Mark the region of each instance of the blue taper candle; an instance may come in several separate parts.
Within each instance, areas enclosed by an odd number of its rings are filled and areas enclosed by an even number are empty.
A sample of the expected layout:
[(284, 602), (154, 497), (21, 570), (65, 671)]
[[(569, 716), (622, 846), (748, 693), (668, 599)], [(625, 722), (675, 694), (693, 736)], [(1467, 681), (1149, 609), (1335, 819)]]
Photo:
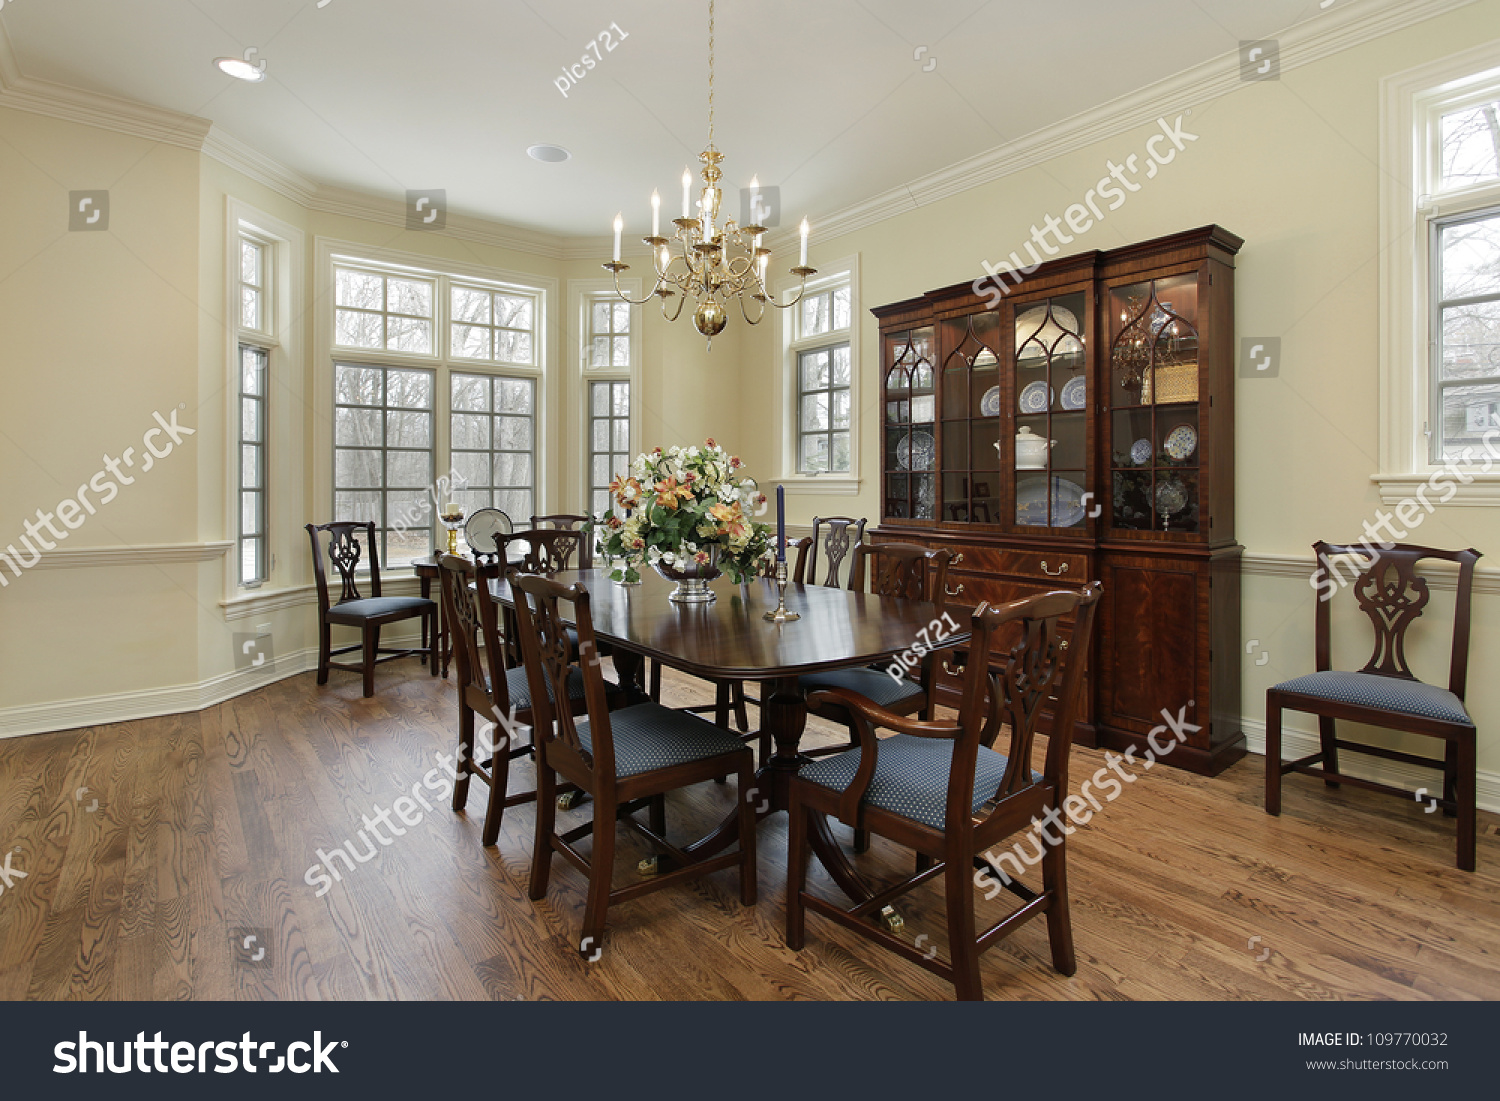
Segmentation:
[(786, 554), (786, 543), (784, 497), (784, 488), (781, 484), (777, 486), (777, 562), (785, 562)]

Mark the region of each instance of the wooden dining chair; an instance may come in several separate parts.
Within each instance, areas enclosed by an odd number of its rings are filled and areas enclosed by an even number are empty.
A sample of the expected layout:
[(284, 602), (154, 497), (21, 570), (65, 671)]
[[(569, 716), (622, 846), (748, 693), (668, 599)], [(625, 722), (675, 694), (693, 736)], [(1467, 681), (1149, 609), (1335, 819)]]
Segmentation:
[[(584, 525), (591, 522), (590, 516), (575, 514), (550, 514), (530, 517), (532, 529), (550, 530), (582, 531)], [(578, 564), (576, 568), (585, 570), (594, 568), (594, 541), (590, 533), (585, 533), (578, 552)]]
[[(345, 521), (305, 526), (310, 538), (319, 608), (319, 656), (317, 684), (327, 685), (331, 668), (363, 673), (363, 697), (373, 696), (375, 665), (409, 656), (420, 656), (428, 663), (434, 676), (438, 675), (438, 603), (425, 597), (387, 597), (382, 595), (377, 536), (374, 523)], [(388, 650), (379, 646), (381, 629), (391, 624), (413, 618), (421, 620), (421, 647)], [(362, 641), (336, 649), (332, 648), (331, 630), (334, 625), (357, 628)], [(332, 601), (325, 564), (324, 538), (327, 542), (326, 557), (340, 574), (341, 590), (338, 600)], [(363, 597), (358, 586), (358, 572), (362, 558), (368, 560), (370, 597)], [(363, 656), (360, 664), (337, 662), (332, 658), (357, 651)]]
[[(1339, 750), (1442, 770), (1444, 796), (1430, 800), (1457, 820), (1457, 867), (1475, 871), (1477, 814), (1477, 731), (1465, 705), (1474, 570), (1481, 553), (1476, 550), (1450, 551), (1399, 543), (1388, 549), (1328, 544), (1319, 540), (1314, 546), (1322, 587), (1315, 611), (1315, 672), (1271, 687), (1266, 696), (1266, 812), (1278, 816), (1281, 808), (1281, 777), (1290, 771), (1321, 777), (1329, 789), (1347, 784), (1412, 800), (1414, 792), (1339, 772)], [(1420, 681), (1411, 670), (1405, 651), (1406, 632), (1423, 613), (1430, 598), (1428, 582), (1416, 572), (1423, 560), (1449, 561), (1459, 566), (1447, 689)], [(1358, 673), (1331, 669), (1331, 596), (1345, 578), (1334, 558), (1348, 556), (1363, 560), (1352, 583), (1356, 602), (1373, 624), (1375, 639), (1374, 653)], [(1442, 739), (1444, 757), (1432, 758), (1338, 738), (1336, 720), (1340, 719)], [(1318, 715), (1320, 750), (1291, 762), (1282, 762), (1282, 709)]]
[(834, 517), (824, 518), (814, 517), (812, 523), (812, 536), (798, 541), (796, 558), (792, 578), (798, 584), (814, 584), (837, 588), (845, 584), (843, 566), (852, 549), (862, 545), (868, 518)]
[[(559, 853), (589, 878), (579, 949), (581, 956), (597, 960), (609, 906), (688, 879), (738, 865), (742, 904), (752, 907), (756, 900), (756, 875), (753, 753), (737, 737), (698, 717), (648, 702), (610, 712), (599, 662), (588, 657), (598, 652), (587, 590), (580, 585), (564, 586), (549, 578), (510, 573), (526, 670), (534, 706), (539, 783), (536, 839), (529, 894), (534, 901), (546, 897), (553, 852)], [(737, 776), (738, 852), (699, 858), (665, 840), (665, 793), (727, 773)], [(647, 880), (617, 889), (611, 885), (617, 820), (644, 837), (656, 852), (670, 856), (677, 867)], [(558, 776), (591, 794), (595, 808), (592, 823), (559, 836), (555, 826), (555, 791)], [(553, 707), (577, 675), (582, 675), (587, 717), (576, 721), (569, 709)], [(591, 834), (592, 850), (585, 858), (572, 843)], [(576, 653), (569, 643), (566, 620), (571, 620), (580, 640)], [(648, 808), (650, 825), (640, 824), (633, 813)]]
[[(1022, 906), (977, 935), (974, 902), (977, 869), (989, 869), (983, 854), (1014, 835), (1032, 832), (1038, 820), (1055, 819), (1067, 796), (1071, 734), (1101, 586), (1096, 581), (1083, 590), (1049, 592), (994, 608), (982, 603), (973, 614), (962, 698), (957, 723), (922, 721), (899, 715), (846, 688), (818, 691), (810, 700), (819, 707), (835, 701), (853, 719), (858, 748), (805, 765), (790, 784), (786, 944), (795, 951), (803, 948), (805, 911), (811, 909), (953, 983), (960, 1000), (982, 1000), (979, 955), (1031, 918), (1046, 913), (1053, 966), (1065, 976), (1076, 972), (1066, 876), (1066, 830), (1036, 841), (1042, 868), (1042, 890), (1036, 891), (1001, 871), (997, 883), (1022, 900)], [(806, 891), (810, 828), (830, 813), (844, 823), (916, 850), (917, 872), (849, 910)], [(950, 959), (945, 961), (874, 924), (871, 918), (901, 895), (939, 876), (944, 881)], [(1033, 743), (1048, 710), (1052, 718), (1042, 773), (1032, 771)], [(1010, 650), (991, 656), (997, 630), (1019, 622), (1023, 639)], [(1003, 724), (1010, 731), (1006, 755), (992, 748)], [(1070, 649), (1063, 620), (1074, 615)], [(897, 732), (884, 740), (874, 736), (877, 726)], [(1003, 672), (991, 671), (992, 660), (1004, 657)]]

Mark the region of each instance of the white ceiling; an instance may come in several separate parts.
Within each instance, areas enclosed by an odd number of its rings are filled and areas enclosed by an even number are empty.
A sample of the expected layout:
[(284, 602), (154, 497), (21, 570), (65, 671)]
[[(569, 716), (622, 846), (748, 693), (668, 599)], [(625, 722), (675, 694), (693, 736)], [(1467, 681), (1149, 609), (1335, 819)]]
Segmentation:
[[(681, 171), (706, 140), (707, 0), (424, 0), (178, 0), (11, 0), (0, 15), (21, 73), (210, 119), (227, 132), (317, 182), (400, 197), (406, 189), (446, 189), (451, 210), (552, 233), (598, 235), (624, 207), (630, 234), (645, 231), (652, 187), (660, 189), (668, 216), (678, 213)], [(782, 224), (840, 209), (1019, 137), (1320, 14), (1317, 0), (722, 0), (717, 12), (717, 136), (729, 188), (747, 185), (752, 174), (782, 188)], [(553, 81), (613, 24), (627, 34), (564, 97)], [(254, 86), (223, 76), (210, 62), (254, 48), (268, 79)], [(563, 144), (574, 156), (565, 164), (537, 164), (524, 151), (540, 142)]]

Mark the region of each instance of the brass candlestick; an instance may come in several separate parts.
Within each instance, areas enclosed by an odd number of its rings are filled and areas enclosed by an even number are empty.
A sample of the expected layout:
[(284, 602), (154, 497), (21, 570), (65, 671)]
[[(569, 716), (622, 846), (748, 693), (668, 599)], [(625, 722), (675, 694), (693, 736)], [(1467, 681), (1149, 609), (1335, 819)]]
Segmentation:
[(785, 605), (784, 596), (788, 578), (788, 569), (784, 560), (777, 563), (774, 576), (778, 594), (778, 605), (774, 610), (764, 613), (763, 618), (769, 621), (780, 623), (794, 621), (800, 618), (799, 614), (788, 610)]

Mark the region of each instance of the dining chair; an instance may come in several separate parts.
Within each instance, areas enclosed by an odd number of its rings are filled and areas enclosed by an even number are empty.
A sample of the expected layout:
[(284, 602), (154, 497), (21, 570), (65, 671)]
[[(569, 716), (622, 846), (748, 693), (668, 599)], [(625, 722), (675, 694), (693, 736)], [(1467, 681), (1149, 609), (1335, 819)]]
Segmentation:
[[(797, 556), (792, 578), (798, 584), (817, 584), (837, 588), (844, 586), (843, 565), (852, 548), (856, 548), (863, 543), (868, 518), (832, 517), (826, 518), (814, 517), (812, 523), (812, 536), (797, 541)], [(819, 578), (819, 562), (822, 558), (822, 574)]]
[[(1402, 543), (1377, 549), (1362, 545), (1333, 545), (1320, 541), (1314, 544), (1320, 594), (1315, 610), (1315, 672), (1277, 684), (1266, 692), (1266, 812), (1278, 816), (1281, 809), (1281, 777), (1290, 771), (1321, 777), (1330, 789), (1346, 784), (1413, 800), (1415, 792), (1339, 772), (1339, 750), (1442, 770), (1443, 795), (1428, 802), (1457, 817), (1457, 866), (1464, 871), (1476, 870), (1477, 731), (1465, 705), (1474, 570), (1481, 553), (1476, 550), (1448, 551)], [(1428, 581), (1417, 574), (1417, 566), (1426, 559), (1457, 563), (1457, 590), (1447, 689), (1423, 682), (1413, 674), (1405, 653), (1406, 632), (1423, 613), (1430, 598)], [(1352, 580), (1355, 599), (1374, 627), (1375, 645), (1370, 658), (1358, 672), (1333, 670), (1331, 658), (1331, 598), (1346, 578), (1335, 558), (1362, 559)], [(1443, 740), (1443, 758), (1426, 757), (1339, 738), (1335, 726), (1338, 718)], [(1282, 762), (1282, 709), (1316, 714), (1319, 722), (1320, 751), (1293, 761)]]
[[(887, 543), (869, 545), (861, 543), (855, 547), (849, 582), (850, 591), (866, 591), (867, 574), (870, 594), (883, 597), (928, 601), (941, 606), (951, 553), (945, 549), (933, 551), (915, 544)], [(800, 684), (809, 693), (822, 689), (845, 689), (862, 695), (898, 715), (919, 714), (923, 720), (932, 720), (936, 699), (936, 651), (927, 652), (913, 671), (907, 669), (899, 679), (891, 676), (885, 664), (820, 672), (800, 677)], [(850, 728), (848, 742), (802, 750), (805, 756), (820, 757), (846, 752), (857, 744), (852, 717), (835, 700), (809, 706), (808, 712)], [(865, 852), (868, 847), (868, 836), (862, 831), (855, 831), (855, 852)]]
[[(530, 517), (532, 529), (553, 530), (582, 531), (584, 525), (591, 522), (591, 517), (577, 514), (550, 514)], [(578, 569), (592, 569), (594, 565), (594, 541), (590, 534), (586, 533), (579, 549)]]
[[(979, 955), (1031, 918), (1046, 913), (1053, 966), (1065, 976), (1076, 972), (1066, 876), (1066, 829), (1036, 840), (1042, 871), (1042, 890), (1036, 891), (1001, 871), (991, 886), (1011, 891), (1023, 905), (977, 935), (974, 902), (977, 870), (991, 867), (983, 854), (1017, 834), (1031, 833), (1039, 820), (1056, 820), (1067, 796), (1071, 734), (1101, 586), (1097, 581), (1080, 591), (1052, 591), (993, 608), (983, 603), (974, 611), (960, 708), (956, 723), (923, 721), (899, 715), (846, 688), (819, 690), (811, 701), (820, 706), (834, 701), (853, 719), (858, 748), (804, 765), (790, 785), (786, 944), (795, 951), (804, 947), (806, 909), (825, 916), (953, 983), (959, 1000), (982, 1000)], [(848, 910), (806, 891), (810, 829), (818, 829), (830, 814), (856, 829), (869, 831), (917, 851), (916, 873)], [(871, 918), (901, 895), (940, 876), (945, 886), (949, 957), (946, 961), (874, 924)], [(1042, 773), (1032, 771), (1033, 746), (1046, 711), (1051, 719)], [(1011, 650), (991, 654), (999, 629), (1019, 623), (1022, 638)], [(1010, 731), (1006, 755), (992, 748), (1003, 726)], [(876, 726), (897, 732), (887, 739), (875, 738)], [(1070, 633), (1062, 620), (1075, 616)]]
[[(452, 809), (460, 812), (466, 807), (471, 778), (477, 778), (490, 788), (482, 835), (483, 847), (496, 844), (505, 808), (537, 800), (536, 790), (510, 796), (508, 790), (510, 761), (534, 752), (534, 710), (531, 705), (530, 684), (522, 668), (506, 668), (499, 630), (498, 607), (490, 593), (490, 584), (502, 576), (505, 566), (499, 561), (476, 562), (446, 554), (439, 557), (440, 586), (445, 618), (453, 638), (459, 703), (459, 735)], [(493, 755), (484, 761), (476, 760), (476, 715), (486, 719), (491, 725)], [(583, 703), (582, 677), (569, 680), (567, 698), (571, 708), (582, 711)]]
[[(698, 717), (648, 702), (610, 711), (599, 662), (588, 658), (598, 652), (587, 590), (580, 585), (565, 586), (548, 578), (511, 572), (510, 579), (534, 710), (538, 766), (538, 808), (535, 846), (529, 893), (532, 901), (546, 897), (553, 852), (560, 854), (589, 878), (579, 951), (585, 958), (598, 959), (609, 906), (691, 878), (738, 865), (742, 905), (751, 906), (757, 901), (753, 754), (736, 736)], [(737, 776), (736, 811), (739, 851), (708, 857), (695, 856), (665, 839), (665, 793), (729, 772)], [(643, 836), (656, 852), (670, 857), (677, 867), (620, 889), (611, 884), (618, 821)], [(555, 831), (556, 785), (559, 776), (593, 796), (593, 822), (560, 835)], [(576, 720), (569, 709), (552, 706), (578, 674), (582, 677), (587, 717)], [(586, 858), (572, 843), (591, 834), (592, 850)], [(568, 641), (568, 619), (580, 637), (577, 653)], [(641, 808), (649, 809), (649, 825), (643, 825), (633, 815)]]
[[(305, 526), (310, 538), (319, 608), (319, 656), (317, 684), (327, 685), (331, 668), (363, 673), (363, 697), (374, 697), (374, 673), (376, 664), (416, 655), (427, 661), (434, 676), (438, 675), (438, 603), (426, 597), (383, 597), (375, 523), (345, 521)], [(421, 620), (421, 647), (401, 649), (382, 649), (379, 644), (382, 627), (413, 618)], [(362, 641), (336, 649), (332, 648), (331, 630), (334, 625), (359, 628)], [(342, 586), (338, 601), (332, 601), (324, 561), (325, 555), (338, 572)], [(362, 558), (368, 557), (370, 597), (363, 597), (359, 588), (358, 572)], [(361, 652), (361, 664), (337, 662), (332, 658), (357, 651)]]

